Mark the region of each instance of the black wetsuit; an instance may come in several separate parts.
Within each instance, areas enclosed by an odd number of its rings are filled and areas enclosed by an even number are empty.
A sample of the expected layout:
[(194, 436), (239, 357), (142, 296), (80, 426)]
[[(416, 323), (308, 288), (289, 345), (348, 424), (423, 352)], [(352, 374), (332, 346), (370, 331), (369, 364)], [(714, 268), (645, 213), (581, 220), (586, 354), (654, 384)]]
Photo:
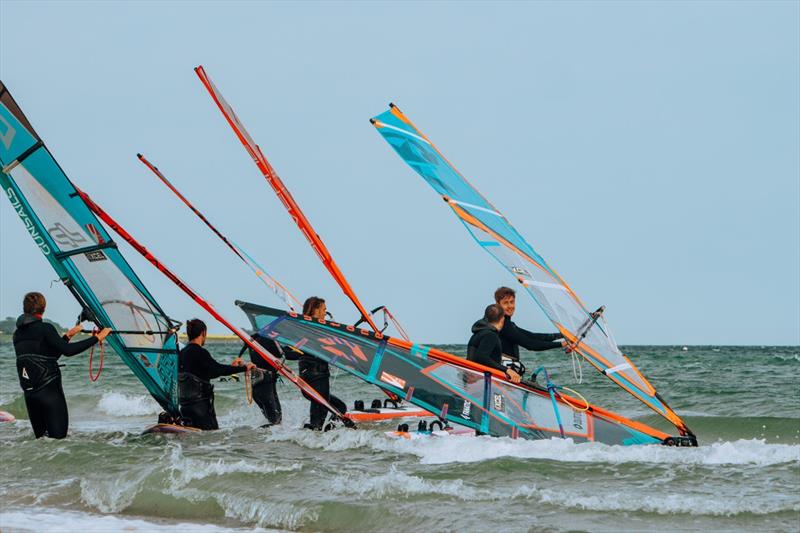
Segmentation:
[(205, 430), (218, 430), (218, 424), (214, 407), (214, 388), (209, 380), (219, 377), (244, 372), (246, 368), (242, 366), (236, 366), (221, 364), (214, 360), (207, 350), (195, 343), (190, 343), (179, 352), (179, 372), (178, 376), (180, 412), (185, 424), (194, 427)]
[(67, 406), (63, 390), (58, 360), (61, 355), (72, 356), (84, 351), (98, 342), (97, 336), (71, 343), (66, 336), (61, 337), (53, 325), (43, 322), (41, 316), (24, 314), (17, 319), (17, 328), (13, 335), (18, 374), (31, 424), (36, 438), (44, 436), (60, 439), (67, 436), (69, 419)]
[(507, 369), (502, 363), (502, 349), (501, 340), (497, 329), (484, 319), (480, 319), (472, 327), (472, 336), (469, 340), (467, 347), (467, 359), (469, 360), (500, 371), (505, 373)]
[[(299, 369), (300, 377), (313, 388), (341, 413), (345, 413), (347, 409), (346, 404), (340, 399), (330, 393), (330, 372), (329, 363), (295, 349), (288, 349), (283, 353), (288, 360), (299, 360)], [(310, 422), (305, 426), (310, 429), (319, 430), (323, 429), (324, 423), (329, 410), (304, 393), (305, 397), (310, 400)]]
[[(277, 391), (278, 371), (261, 357), (258, 353), (244, 345), (240, 353), (240, 357), (246, 350), (249, 351), (250, 359), (257, 367), (263, 371), (263, 378), (257, 382), (253, 381), (252, 392), (253, 399), (271, 425), (281, 424), (282, 418), (282, 410)], [(277, 357), (281, 356), (280, 349), (274, 341), (257, 334), (251, 337), (273, 355)]]
[(534, 333), (519, 327), (513, 322), (509, 316), (506, 316), (503, 328), (499, 333), (503, 354), (515, 361), (519, 361), (519, 346), (532, 351), (543, 351), (561, 347), (561, 342), (552, 342), (557, 339), (561, 338), (561, 334), (557, 334)]

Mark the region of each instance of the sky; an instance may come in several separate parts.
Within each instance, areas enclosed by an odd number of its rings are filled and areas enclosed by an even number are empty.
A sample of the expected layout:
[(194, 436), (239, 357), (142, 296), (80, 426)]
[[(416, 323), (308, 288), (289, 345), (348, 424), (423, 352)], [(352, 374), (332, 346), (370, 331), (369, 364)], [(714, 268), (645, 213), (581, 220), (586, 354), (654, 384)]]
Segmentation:
[[(367, 121), (394, 101), (559, 273), (592, 309), (605, 304), (608, 322), (619, 344), (800, 344), (800, 2), (629, 2), (499, 3), (22, 2), (0, 1), (0, 75), (67, 175), (164, 262), (236, 324), (246, 325), (235, 298), (276, 306), (281, 302), (134, 157), (141, 151), (213, 222), (299, 297), (323, 296), (337, 321), (352, 322), (358, 315), (328, 274), (222, 118), (192, 70), (202, 64), (289, 188), (366, 306), (388, 305), (415, 342), (464, 344), (496, 287), (516, 282), (478, 246), (428, 185), (400, 160)], [(40, 290), (48, 298), (47, 316), (68, 325), (80, 311), (6, 201), (0, 208), (0, 316), (17, 316), (25, 291)], [(124, 243), (119, 247), (167, 313), (181, 321), (197, 316), (206, 319), (213, 333), (225, 330)], [(533, 300), (520, 294), (515, 322), (538, 332), (553, 330)]]

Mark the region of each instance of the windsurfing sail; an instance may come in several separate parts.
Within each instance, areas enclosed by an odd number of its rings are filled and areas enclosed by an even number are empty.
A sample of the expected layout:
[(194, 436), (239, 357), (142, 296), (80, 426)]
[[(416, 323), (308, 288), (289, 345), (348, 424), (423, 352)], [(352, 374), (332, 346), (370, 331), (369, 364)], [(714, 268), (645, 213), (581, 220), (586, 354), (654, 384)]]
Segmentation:
[(273, 277), (250, 256), (242, 247), (230, 240), (208, 221), (206, 217), (190, 203), (164, 175), (161, 171), (141, 154), (137, 154), (138, 159), (149, 169), (224, 243), (238, 257), (252, 270), (254, 274), (274, 292), (293, 311), (302, 310), (302, 305), (287, 288)]
[(306, 396), (327, 408), (330, 412), (339, 417), (347, 424), (352, 425), (350, 421), (346, 420), (343, 413), (339, 411), (314, 389), (285, 365), (283, 360), (275, 356), (253, 339), (243, 330), (235, 326), (223, 316), (209, 303), (170, 270), (141, 244), (132, 237), (127, 231), (84, 192), (76, 189), (77, 193), (88, 208), (129, 244), (140, 254), (201, 307), (243, 341), (246, 345), (297, 387), (303, 391)]
[(577, 442), (596, 441), (608, 444), (686, 444), (662, 432), (561, 393), (556, 393), (531, 385), (510, 383), (501, 372), (435, 349), (365, 330), (243, 302), (236, 302), (250, 318), (253, 328), (282, 345), (296, 347), (365, 381), (385, 389), (445, 421), (465, 426), (483, 434), (501, 437), (536, 439), (559, 437), (572, 438)]
[(571, 349), (579, 353), (602, 373), (676, 426), (682, 434), (692, 434), (682, 419), (671, 409), (637, 368), (619, 349), (612, 336), (602, 315), (603, 308), (591, 312), (564, 281), (518, 232), (502, 214), (465, 179), (422, 132), (394, 105), (390, 103), (390, 109), (370, 120), (376, 129), (406, 163), (424, 179), (445, 201), (481, 247), (504, 266), (534, 299), (568, 342)]
[(35, 131), (5, 86), (0, 81), (0, 182), (6, 195), (34, 241), (81, 306), (85, 315), (99, 327), (109, 327), (118, 332), (108, 336), (107, 341), (160, 405), (172, 415), (178, 415), (177, 374), (177, 344), (176, 331), (180, 324), (169, 318), (130, 267), (103, 226), (82, 201), (75, 188)]
[[(315, 230), (293, 197), (243, 125), (232, 108), (223, 97), (201, 65), (194, 69), (196, 73), (238, 138), (283, 204), (296, 224), (318, 255), (326, 268), (357, 309), (361, 316), (361, 320), (366, 321), (375, 332), (381, 331), (377, 326), (370, 312), (363, 305), (333, 258), (327, 247)], [(393, 321), (401, 335), (406, 334), (390, 313), (384, 313), (385, 317)], [(386, 308), (382, 307), (376, 308), (375, 312)]]

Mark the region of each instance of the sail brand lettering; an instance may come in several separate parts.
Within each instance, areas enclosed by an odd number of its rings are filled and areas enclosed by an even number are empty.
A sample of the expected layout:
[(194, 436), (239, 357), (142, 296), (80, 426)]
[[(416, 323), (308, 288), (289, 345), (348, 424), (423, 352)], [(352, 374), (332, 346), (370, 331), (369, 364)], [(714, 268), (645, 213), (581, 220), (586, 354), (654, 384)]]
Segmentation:
[(471, 410), (471, 402), (469, 401), (465, 401), (462, 408), (461, 417), (465, 419), (469, 419), (470, 418)]
[(0, 132), (0, 141), (3, 145), (6, 150), (10, 149), (11, 145), (16, 134), (16, 129), (0, 114), (0, 122), (4, 127), (5, 131)]
[(6, 191), (8, 197), (13, 207), (16, 211), (19, 217), (21, 218), (33, 240), (45, 255), (50, 255), (51, 250), (42, 235), (38, 231), (28, 215), (27, 215), (22, 204), (17, 197), (12, 187), (8, 187)]
[(494, 404), (494, 408), (499, 411), (503, 411), (504, 407), (503, 396), (500, 394), (494, 394), (493, 397)]
[(48, 228), (48, 232), (59, 245), (68, 246), (72, 248), (77, 248), (79, 244), (88, 242), (82, 233), (78, 231), (71, 231), (69, 230), (59, 222), (56, 222), (53, 227)]
[(583, 417), (582, 413), (577, 411), (573, 411), (573, 426), (575, 429), (582, 430), (583, 428)]

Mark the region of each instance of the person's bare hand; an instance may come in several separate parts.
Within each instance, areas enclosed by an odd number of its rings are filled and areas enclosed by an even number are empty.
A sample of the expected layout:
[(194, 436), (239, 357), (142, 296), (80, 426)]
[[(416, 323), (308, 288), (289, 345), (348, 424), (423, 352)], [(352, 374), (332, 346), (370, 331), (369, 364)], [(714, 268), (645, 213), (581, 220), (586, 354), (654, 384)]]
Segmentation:
[(248, 371), (251, 371), (257, 368), (257, 367), (254, 363), (250, 362), (246, 362), (248, 363), (245, 363), (245, 366)]
[(511, 381), (514, 383), (520, 383), (521, 379), (521, 376), (517, 372), (512, 369), (508, 369), (507, 368), (506, 373)]
[(103, 328), (103, 329), (99, 331), (96, 335), (99, 341), (102, 341), (111, 333), (112, 329), (110, 328)]
[(78, 324), (70, 329), (66, 334), (67, 338), (71, 339), (73, 336), (80, 332), (81, 332), (82, 328), (81, 324)]
[(245, 364), (242, 358), (238, 357), (232, 361), (231, 364), (233, 366), (239, 367), (240, 366), (245, 366)]

